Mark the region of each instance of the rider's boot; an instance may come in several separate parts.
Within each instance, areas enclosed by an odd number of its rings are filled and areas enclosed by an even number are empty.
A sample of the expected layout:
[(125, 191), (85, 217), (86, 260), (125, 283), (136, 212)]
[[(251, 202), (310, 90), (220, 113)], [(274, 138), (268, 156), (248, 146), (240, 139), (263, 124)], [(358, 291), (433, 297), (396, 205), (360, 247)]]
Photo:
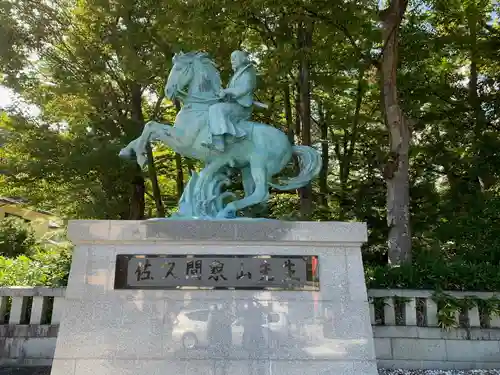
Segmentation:
[(224, 140), (224, 136), (222, 135), (213, 135), (212, 138), (212, 146), (215, 150), (220, 152), (224, 152), (225, 147)]

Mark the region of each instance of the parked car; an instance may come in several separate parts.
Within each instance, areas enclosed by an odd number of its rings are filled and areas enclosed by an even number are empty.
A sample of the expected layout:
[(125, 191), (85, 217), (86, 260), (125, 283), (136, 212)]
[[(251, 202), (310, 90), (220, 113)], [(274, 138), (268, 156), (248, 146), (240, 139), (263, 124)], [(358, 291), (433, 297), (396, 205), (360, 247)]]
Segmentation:
[[(174, 321), (172, 335), (172, 339), (176, 342), (181, 344), (184, 349), (193, 349), (199, 347), (206, 347), (208, 344), (207, 332), (210, 309), (197, 309), (191, 310), (181, 311)], [(279, 313), (272, 312), (265, 314), (265, 323), (262, 325), (265, 339), (271, 344), (281, 342), (289, 338), (289, 323), (286, 314), (281, 312)], [(243, 333), (244, 331), (241, 318), (236, 318), (232, 323), (232, 342), (234, 346), (241, 346), (243, 341)]]

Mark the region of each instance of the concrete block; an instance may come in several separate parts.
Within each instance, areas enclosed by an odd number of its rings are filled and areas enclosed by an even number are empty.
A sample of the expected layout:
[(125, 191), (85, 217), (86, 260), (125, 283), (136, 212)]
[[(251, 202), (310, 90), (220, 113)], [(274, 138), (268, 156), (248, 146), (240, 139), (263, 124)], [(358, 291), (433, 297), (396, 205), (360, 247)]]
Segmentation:
[[(346, 255), (348, 248), (344, 247), (336, 247), (332, 249), (327, 249), (319, 247), (315, 249), (319, 256), (319, 268), (320, 284), (319, 299), (324, 300), (331, 300), (338, 301), (352, 298), (349, 294), (349, 289), (350, 275), (348, 272), (348, 267)], [(366, 292), (366, 286), (364, 288)], [(360, 252), (359, 248), (357, 251)], [(299, 295), (303, 293), (298, 293)]]
[(361, 301), (366, 302), (368, 301), (366, 285), (365, 281), (363, 264), (362, 260), (361, 251), (357, 248), (350, 249), (346, 249), (347, 272), (349, 287), (348, 292), (351, 300), (356, 301)]
[(135, 324), (142, 321), (145, 325), (154, 322), (163, 321), (165, 317), (166, 305), (165, 301), (157, 300), (136, 300), (134, 301), (124, 301), (122, 304), (120, 319), (120, 323), (126, 325), (131, 324)]
[(423, 339), (445, 339), (444, 335), (442, 335), (446, 332), (444, 331), (440, 328), (436, 327), (415, 327), (415, 328), (417, 335), (416, 337)]
[[(100, 220), (70, 220), (68, 224), (68, 236), (75, 245), (80, 245), (78, 244), (100, 241), (110, 241), (110, 229), (112, 221)], [(132, 225), (132, 223), (123, 222), (122, 227), (125, 228), (130, 229), (126, 224)]]
[(294, 345), (284, 345), (283, 347), (271, 348), (269, 351), (271, 359), (276, 360), (282, 359), (295, 360), (321, 360), (344, 361), (354, 360), (357, 361), (366, 361), (375, 359), (375, 354), (371, 345), (373, 340), (369, 339), (348, 339), (344, 340), (338, 339), (324, 339), (316, 338), (316, 342), (305, 343), (301, 343)]
[[(95, 359), (110, 359), (114, 358), (123, 359), (129, 359), (144, 358), (157, 359), (165, 357), (163, 341), (164, 332), (161, 322), (149, 326), (137, 324), (129, 325), (122, 325), (118, 327), (96, 329), (84, 331), (82, 330), (76, 330), (72, 332), (67, 332), (62, 330), (57, 342), (57, 346), (54, 358), (63, 359), (94, 358)], [(72, 338), (68, 336), (72, 334)]]
[(497, 341), (478, 341), (456, 340), (447, 340), (446, 343), (447, 361), (460, 361), (483, 362), (500, 362), (500, 343)]
[(0, 297), (32, 297), (36, 296), (45, 297), (64, 297), (65, 293), (65, 288), (36, 287), (20, 286), (10, 286), (8, 287), (0, 287)]
[(6, 357), (11, 359), (15, 358), (17, 359), (21, 359), (25, 357), (23, 349), (23, 345), (26, 339), (26, 338), (22, 337), (18, 338), (17, 337), (13, 338), (7, 338), (5, 341), (4, 345), (4, 349), (7, 354)]
[(256, 242), (301, 242), (354, 243), (360, 245), (367, 240), (366, 224), (362, 223), (330, 222), (298, 222), (266, 221), (229, 221), (225, 220), (197, 221), (190, 220), (182, 221), (132, 221), (106, 220), (70, 221), (68, 227), (68, 236), (74, 244), (105, 242), (156, 241), (172, 242), (201, 241), (232, 241), (239, 242), (243, 241)]
[(90, 299), (102, 297), (112, 291), (114, 286), (113, 284), (116, 265), (116, 258), (117, 252), (115, 246), (98, 245), (94, 245), (89, 248), (87, 260), (86, 279), (86, 284), (84, 298), (88, 298)]
[(428, 299), (425, 299), (426, 313), (427, 326), (432, 327), (438, 327), (438, 319), (437, 315), (438, 311), (438, 307), (436, 303), (430, 298), (426, 298)]
[(50, 359), (54, 357), (54, 353), (56, 344), (56, 338), (27, 338), (23, 343), (22, 348), (25, 358), (38, 359)]
[(379, 338), (418, 338), (418, 327), (394, 326), (373, 326), (374, 337)]
[(68, 283), (66, 291), (66, 298), (71, 299), (71, 298), (80, 299), (85, 295), (86, 277), (88, 254), (89, 247), (85, 245), (80, 246), (75, 246), (73, 250), (72, 261), (70, 272), (68, 279)]
[(444, 340), (409, 339), (399, 338), (392, 339), (393, 358), (397, 360), (410, 360), (433, 361), (447, 361), (447, 356), (446, 346)]
[[(467, 329), (463, 328), (455, 328), (446, 331), (436, 327), (415, 327), (417, 333), (416, 337), (426, 339), (462, 340), (485, 341), (495, 340), (500, 341), (500, 330), (477, 328), (471, 328)], [(414, 337), (408, 332), (408, 336), (399, 336), (402, 337)]]
[(270, 373), (274, 375), (321, 375), (325, 374), (346, 375), (360, 375), (377, 374), (377, 367), (375, 361), (357, 361), (353, 362), (335, 361), (271, 361)]
[(493, 328), (500, 328), (500, 316), (496, 314), (492, 314), (490, 317), (490, 327)]
[(375, 338), (374, 340), (376, 356), (377, 359), (391, 359), (393, 358), (392, 351), (392, 346), (391, 339), (387, 338)]
[(376, 321), (375, 306), (373, 305), (374, 304), (370, 302), (369, 304), (370, 320), (373, 327), (376, 323)]
[(36, 366), (37, 367), (51, 367), (52, 363), (52, 359), (41, 359), (17, 358), (13, 359), (5, 358), (0, 358), (0, 368), (15, 368), (32, 367)]
[(396, 322), (395, 308), (394, 297), (384, 298), (384, 324), (387, 326), (395, 326)]
[(6, 296), (0, 296), (0, 324), (2, 324), (6, 323), (5, 318), (6, 312), (7, 314), (9, 298)]
[(368, 302), (352, 301), (349, 303), (345, 303), (340, 305), (333, 302), (327, 303), (323, 303), (332, 314), (333, 332), (334, 337), (339, 338), (350, 338), (354, 339), (359, 338), (373, 338), (373, 332), (370, 320)]
[[(52, 375), (75, 375), (75, 371), (76, 361), (72, 360), (54, 359), (52, 363), (51, 374)], [(97, 375), (97, 372), (96, 374), (93, 375)]]
[(468, 310), (468, 318), (470, 327), (475, 328), (479, 328), (480, 326), (480, 319), (479, 310), (477, 306), (475, 306)]
[(30, 323), (31, 324), (41, 324), (43, 319), (44, 319), (48, 309), (48, 298), (44, 297), (33, 297), (33, 301), (31, 310)]
[(51, 320), (51, 324), (56, 325), (60, 323), (64, 312), (66, 300), (64, 297), (55, 297), (54, 300), (52, 314)]
[(417, 326), (417, 319), (416, 302), (416, 298), (409, 298), (409, 301), (405, 303), (404, 309), (405, 313), (405, 322), (406, 326)]
[(13, 297), (12, 300), (11, 310), (10, 311), (9, 324), (20, 324), (24, 317), (26, 313), (27, 305), (28, 307), (27, 302), (28, 302), (27, 297)]
[[(371, 375), (376, 375), (375, 351), (359, 245), (367, 240), (365, 224), (261, 221), (166, 221), (122, 222), (118, 221), (82, 222), (80, 230), (78, 222), (70, 223), (70, 237), (80, 250), (73, 261), (75, 267), (71, 272), (66, 301), (55, 352), (56, 360), (76, 360), (75, 367), (76, 375), (92, 375), (121, 374), (126, 375), (178, 373), (207, 375), (216, 366), (223, 364), (233, 373), (245, 373), (257, 363), (251, 360), (248, 348), (241, 348), (242, 332), (232, 326), (233, 344), (226, 359), (221, 354), (208, 351), (201, 345), (192, 350), (178, 350), (182, 340), (182, 329), (172, 331), (172, 318), (181, 310), (207, 309), (214, 303), (227, 303), (235, 307), (254, 298), (289, 314), (290, 326), (304, 326), (306, 322), (313, 327), (310, 341), (293, 340), (294, 335), (274, 333), (272, 341), (268, 332), (257, 350), (258, 363), (275, 374), (321, 374), (325, 373)], [(204, 254), (317, 255), (319, 260), (321, 290), (317, 293), (285, 291), (273, 292), (230, 290), (113, 290), (116, 254), (156, 254)], [(331, 312), (330, 335), (316, 315), (325, 310)], [(193, 329), (203, 331), (206, 320), (193, 318)], [(79, 258), (86, 266), (75, 266)], [(240, 339), (239, 348), (235, 340)]]
[(459, 362), (437, 361), (406, 360), (387, 360), (381, 359), (377, 361), (379, 368), (390, 369), (417, 370), (450, 370), (461, 369), (465, 370), (474, 369), (474, 363), (468, 362)]
[(178, 374), (191, 374), (196, 375), (209, 374), (213, 365), (212, 361), (186, 361), (158, 359), (144, 359), (140, 360), (124, 359), (94, 360), (86, 359), (82, 359), (76, 361), (76, 371), (75, 375), (114, 375), (118, 374), (123, 375), (138, 375), (142, 374), (153, 375)]
[(474, 362), (475, 367), (473, 368), (480, 370), (496, 370), (500, 369), (500, 362)]
[(490, 340), (495, 340), (500, 342), (500, 330), (498, 329), (481, 329), (476, 331), (478, 331), (478, 333), (473, 337), (477, 337), (479, 336), (479, 332), (483, 332), (488, 334)]

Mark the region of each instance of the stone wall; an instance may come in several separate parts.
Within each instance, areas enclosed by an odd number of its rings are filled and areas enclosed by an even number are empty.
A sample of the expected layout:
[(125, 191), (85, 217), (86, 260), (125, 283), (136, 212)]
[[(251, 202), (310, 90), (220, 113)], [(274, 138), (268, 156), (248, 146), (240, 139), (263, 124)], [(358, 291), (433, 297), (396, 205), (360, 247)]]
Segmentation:
[[(500, 368), (500, 320), (498, 316), (488, 314), (475, 304), (465, 311), (456, 312), (453, 322), (448, 322), (446, 327), (441, 328), (438, 316), (440, 311), (431, 291), (395, 290), (369, 290), (372, 323), (374, 332), (376, 353), (379, 367), (387, 368), (434, 369), (483, 369)], [(54, 351), (65, 289), (31, 288), (16, 288), (0, 288), (0, 366), (29, 365), (45, 366), (50, 365)], [(458, 299), (488, 299), (494, 297), (494, 293), (446, 293)], [(305, 335), (315, 335), (316, 326), (306, 327), (302, 327)], [(329, 313), (319, 306), (320, 315)]]
[(37, 287), (33, 288), (17, 287), (0, 288), (0, 366), (23, 364), (41, 366), (50, 365), (54, 352), (59, 324), (63, 307), (65, 289), (61, 288), (57, 289)]

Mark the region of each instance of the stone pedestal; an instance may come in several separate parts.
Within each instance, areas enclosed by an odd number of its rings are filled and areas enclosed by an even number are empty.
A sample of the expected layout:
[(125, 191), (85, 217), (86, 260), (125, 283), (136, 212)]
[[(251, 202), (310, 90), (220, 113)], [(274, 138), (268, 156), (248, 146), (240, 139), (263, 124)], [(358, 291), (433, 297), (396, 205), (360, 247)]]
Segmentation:
[[(375, 375), (377, 371), (360, 247), (367, 237), (366, 226), (359, 223), (317, 222), (235, 221), (74, 221), (69, 224), (69, 235), (75, 247), (72, 265), (51, 375), (163, 375), (167, 374), (316, 375)], [(318, 256), (320, 289), (316, 291), (208, 290), (115, 290), (116, 259), (118, 254), (139, 254), (284, 255)], [(276, 334), (264, 338), (250, 350), (242, 344), (242, 327), (233, 323), (231, 347), (206, 349), (207, 312), (214, 305), (223, 306), (224, 311), (234, 311), (234, 306), (252, 305), (253, 301), (273, 312)]]

